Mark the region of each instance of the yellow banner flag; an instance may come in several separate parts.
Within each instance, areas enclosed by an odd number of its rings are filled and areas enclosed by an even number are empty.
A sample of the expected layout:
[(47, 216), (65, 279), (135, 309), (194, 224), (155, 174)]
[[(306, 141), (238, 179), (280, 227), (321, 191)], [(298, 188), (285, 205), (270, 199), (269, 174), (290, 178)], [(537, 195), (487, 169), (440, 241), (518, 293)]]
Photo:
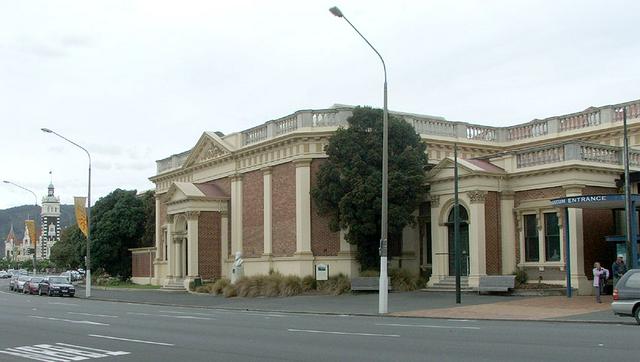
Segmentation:
[(25, 224), (31, 243), (32, 247), (35, 248), (37, 243), (36, 233), (35, 220), (27, 220), (26, 219)]
[(74, 201), (76, 218), (79, 229), (83, 232), (83, 233), (87, 238), (88, 231), (88, 227), (86, 211), (85, 205), (86, 201), (86, 197), (74, 197)]

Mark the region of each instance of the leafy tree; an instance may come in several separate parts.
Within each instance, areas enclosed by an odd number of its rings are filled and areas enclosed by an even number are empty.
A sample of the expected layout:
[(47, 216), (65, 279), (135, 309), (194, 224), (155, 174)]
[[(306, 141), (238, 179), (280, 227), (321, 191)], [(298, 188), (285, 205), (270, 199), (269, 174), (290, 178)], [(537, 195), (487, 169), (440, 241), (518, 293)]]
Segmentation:
[[(379, 246), (381, 222), (382, 148), (383, 125), (382, 120), (382, 110), (358, 106), (348, 120), (349, 128), (339, 128), (331, 138), (325, 150), (328, 156), (327, 162), (322, 165), (318, 173), (317, 185), (311, 192), (320, 214), (330, 216), (330, 226), (333, 231), (346, 230), (345, 240), (358, 246), (358, 260), (363, 270), (379, 267)], [(425, 169), (427, 165), (426, 146), (410, 124), (390, 115), (389, 122), (388, 203), (389, 249), (397, 248), (401, 241), (403, 227), (415, 222), (412, 213), (416, 210), (424, 195)]]
[(76, 224), (73, 225), (62, 230), (60, 241), (54, 244), (51, 250), (50, 260), (58, 267), (67, 269), (72, 268), (77, 268), (82, 265), (84, 265), (84, 255), (86, 255), (86, 238)]
[(131, 275), (131, 256), (128, 249), (136, 247), (144, 232), (145, 215), (142, 201), (136, 195), (136, 190), (131, 191), (116, 189), (108, 195), (98, 200), (92, 208), (91, 233), (92, 244), (91, 251), (92, 270), (101, 268), (111, 275), (118, 276), (124, 279)]
[(138, 247), (147, 247), (155, 245), (155, 195), (154, 191), (150, 190), (145, 192), (140, 196), (143, 206), (145, 216), (144, 227), (144, 232), (139, 242)]

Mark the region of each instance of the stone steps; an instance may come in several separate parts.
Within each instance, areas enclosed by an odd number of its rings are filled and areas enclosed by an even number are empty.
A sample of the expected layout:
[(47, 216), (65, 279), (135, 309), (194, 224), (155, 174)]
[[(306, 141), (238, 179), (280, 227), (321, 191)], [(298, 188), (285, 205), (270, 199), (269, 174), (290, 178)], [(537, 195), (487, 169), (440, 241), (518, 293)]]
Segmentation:
[(186, 291), (182, 280), (179, 280), (175, 281), (169, 282), (161, 287), (161, 290), (168, 291)]
[[(449, 292), (456, 292), (455, 277), (450, 276), (430, 286), (423, 290), (426, 291)], [(471, 292), (476, 289), (469, 287), (468, 281), (468, 277), (461, 277), (460, 285), (461, 291), (466, 292)]]

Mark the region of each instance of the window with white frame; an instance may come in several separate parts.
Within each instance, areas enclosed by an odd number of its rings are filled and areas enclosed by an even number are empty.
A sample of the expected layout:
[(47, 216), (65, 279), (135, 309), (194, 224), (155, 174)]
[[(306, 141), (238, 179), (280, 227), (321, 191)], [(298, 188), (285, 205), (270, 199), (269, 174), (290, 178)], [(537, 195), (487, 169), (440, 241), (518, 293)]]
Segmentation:
[(537, 221), (537, 216), (534, 214), (523, 215), (524, 221), (525, 261), (526, 262), (538, 262), (540, 258), (539, 257), (539, 241)]
[(545, 260), (549, 262), (556, 262), (560, 261), (560, 233), (558, 221), (558, 216), (556, 212), (549, 213), (544, 213), (544, 220), (545, 250)]

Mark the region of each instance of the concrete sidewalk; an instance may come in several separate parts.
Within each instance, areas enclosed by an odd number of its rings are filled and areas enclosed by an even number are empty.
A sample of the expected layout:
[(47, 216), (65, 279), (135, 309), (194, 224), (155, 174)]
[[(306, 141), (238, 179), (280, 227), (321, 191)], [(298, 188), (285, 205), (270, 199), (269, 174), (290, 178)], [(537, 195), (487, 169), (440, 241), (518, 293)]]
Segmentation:
[[(462, 304), (456, 304), (454, 293), (417, 292), (389, 293), (389, 315), (401, 317), (508, 320), (600, 323), (619, 324), (635, 324), (635, 319), (615, 316), (610, 309), (611, 296), (603, 296), (603, 304), (597, 304), (593, 297), (576, 296), (569, 298), (562, 296), (540, 297), (530, 297), (481, 295), (466, 293), (462, 295)], [(378, 293), (369, 293), (347, 294), (338, 296), (322, 295), (305, 295), (283, 298), (227, 298), (205, 294), (197, 294), (182, 292), (170, 292), (154, 289), (150, 290), (130, 289), (132, 290), (92, 288), (92, 299), (164, 305), (261, 311), (327, 314), (362, 315), (378, 316)], [(76, 295), (83, 299), (86, 291), (79, 285)]]

